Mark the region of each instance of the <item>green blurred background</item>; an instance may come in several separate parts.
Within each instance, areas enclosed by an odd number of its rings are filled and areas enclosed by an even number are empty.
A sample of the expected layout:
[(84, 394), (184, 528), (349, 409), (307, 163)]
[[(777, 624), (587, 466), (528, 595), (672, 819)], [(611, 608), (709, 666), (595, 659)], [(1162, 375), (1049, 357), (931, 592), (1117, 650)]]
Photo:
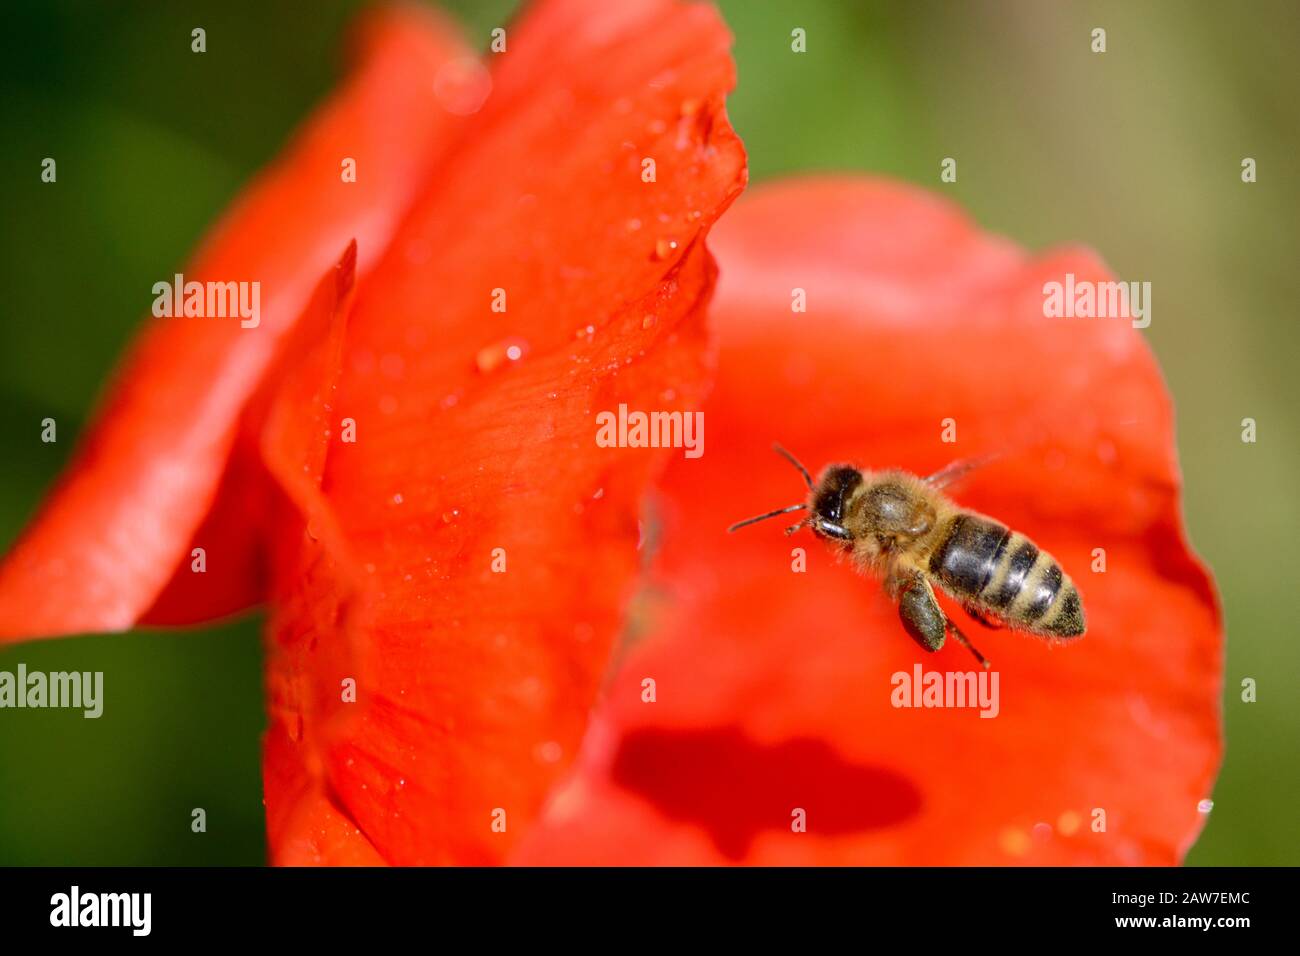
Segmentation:
[[(859, 170), (899, 177), (952, 195), (983, 225), (1035, 249), (1075, 241), (1097, 248), (1122, 279), (1151, 280), (1155, 320), (1147, 332), (1175, 395), (1191, 539), (1216, 572), (1228, 619), (1227, 754), (1207, 829), (1188, 859), (1195, 864), (1299, 864), (1300, 642), (1295, 631), (1297, 546), (1297, 304), (1300, 300), (1300, 6), (1292, 2), (852, 2), (848, 0), (727, 0), (720, 5), (736, 36), (739, 85), (728, 109), (748, 148), (753, 181), (809, 170)], [(0, 260), (0, 549), (13, 540), (64, 461), (114, 360), (149, 306), (143, 291), (181, 266), (201, 233), (338, 77), (344, 27), (362, 3), (351, 0), (221, 0), (209, 3), (50, 0), (7, 5), (0, 96), (4, 230)], [(197, 632), (48, 641), (0, 651), (0, 668), (105, 670), (107, 708), (97, 722), (68, 711), (0, 711), (0, 864), (257, 864), (265, 859), (259, 764), (263, 712), (258, 619)], [(447, 0), (479, 48), (512, 13), (514, 0)], [(959, 182), (938, 182), (944, 156), (958, 158)], [(40, 160), (58, 160), (58, 184), (39, 183)], [(59, 443), (41, 444), (38, 423), (58, 419)], [(190, 833), (192, 807), (207, 809), (208, 834)], [(1239, 701), (1243, 676), (1259, 681), (1258, 703)], [(193, 26), (207, 29), (207, 54), (189, 52)], [(1090, 53), (1090, 30), (1107, 29), (1108, 52)], [(1257, 159), (1259, 182), (1242, 184), (1239, 163)], [(1258, 420), (1257, 444), (1240, 441), (1242, 418)], [(807, 30), (808, 53), (791, 53), (790, 30)]]

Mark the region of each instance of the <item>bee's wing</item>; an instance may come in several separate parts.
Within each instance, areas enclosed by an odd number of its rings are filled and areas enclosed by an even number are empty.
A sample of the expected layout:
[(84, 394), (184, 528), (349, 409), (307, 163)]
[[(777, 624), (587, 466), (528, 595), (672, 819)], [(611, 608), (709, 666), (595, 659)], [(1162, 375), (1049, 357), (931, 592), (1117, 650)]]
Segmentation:
[(981, 456), (956, 460), (938, 471), (928, 476), (923, 480), (936, 488), (941, 489), (959, 480), (970, 472), (988, 465), (1002, 456), (998, 454), (989, 454)]

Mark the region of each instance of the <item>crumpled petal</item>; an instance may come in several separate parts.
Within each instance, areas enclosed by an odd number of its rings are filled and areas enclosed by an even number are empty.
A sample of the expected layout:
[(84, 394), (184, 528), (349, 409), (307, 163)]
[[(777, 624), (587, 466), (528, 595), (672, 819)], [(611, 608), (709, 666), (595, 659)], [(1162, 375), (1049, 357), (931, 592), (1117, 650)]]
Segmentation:
[[(540, 2), (509, 33), (508, 52), (491, 58), (490, 76), (462, 64), (442, 88), (471, 118), (379, 265), (360, 288), (349, 321), (320, 493), (327, 507), (313, 541), (279, 565), (269, 669), (273, 721), (266, 753), (266, 780), (282, 780), (271, 831), (273, 857), (280, 862), (340, 862), (357, 850), (344, 820), (392, 864), (489, 863), (504, 859), (577, 749), (640, 563), (638, 509), (664, 451), (598, 447), (596, 414), (623, 404), (647, 410), (690, 410), (702, 397), (707, 368), (704, 310), (716, 275), (703, 234), (744, 185), (744, 154), (722, 108), (734, 78), (727, 32), (711, 8), (662, 1), (622, 3)], [(355, 442), (343, 437), (343, 420), (355, 423)]]
[[(415, 7), (400, 7), (371, 16), (359, 36), (358, 66), (340, 90), (316, 113), (274, 165), (262, 173), (211, 234), (183, 274), (186, 281), (260, 282), (260, 323), (243, 329), (238, 318), (150, 318), (58, 486), (0, 567), (0, 640), (126, 629), (147, 617), (151, 623), (185, 623), (242, 609), (263, 596), (253, 537), (265, 515), (265, 475), (255, 460), (232, 456), (240, 434), (240, 419), (320, 276), (354, 237), (360, 245), (360, 271), (369, 271), (460, 118), (449, 115), (430, 82), (411, 82), (412, 77), (432, 77), (464, 53), (443, 21)], [(201, 576), (190, 571), (193, 546), (206, 548), (208, 570)], [(356, 160), (356, 182), (343, 181), (343, 159)], [(220, 511), (196, 538), (196, 532), (215, 508)]]
[[(1111, 279), (1095, 255), (1076, 249), (1030, 256), (977, 230), (949, 204), (896, 183), (823, 177), (768, 187), (739, 204), (713, 233), (722, 275), (713, 311), (721, 339), (718, 382), (704, 409), (712, 444), (701, 461), (673, 461), (662, 483), (662, 540), (645, 593), (644, 639), (630, 650), (595, 716), (579, 762), (512, 861), (551, 864), (1173, 864), (1181, 859), (1205, 820), (1197, 803), (1208, 796), (1221, 756), (1222, 623), (1211, 580), (1187, 544), (1182, 528), (1171, 404), (1151, 352), (1127, 320), (1045, 318), (1044, 283)], [(976, 669), (960, 645), (927, 656), (907, 637), (879, 584), (859, 576), (806, 532), (786, 539), (777, 520), (726, 535), (727, 524), (804, 498), (798, 473), (768, 449), (782, 441), (814, 470), (835, 461), (932, 473), (955, 458), (1001, 456), (950, 489), (958, 503), (1001, 519), (1055, 555), (1080, 588), (1090, 624), (1086, 637), (1059, 647), (1008, 630), (986, 631), (947, 600), (945, 607), (992, 660), (1000, 685), (997, 717), (982, 720), (975, 709), (898, 709), (891, 704), (893, 674)], [(795, 289), (806, 291), (807, 313), (791, 311)], [(957, 443), (941, 441), (946, 418), (956, 423)], [(795, 548), (806, 552), (807, 571), (797, 573)], [(791, 827), (802, 809), (807, 832)]]

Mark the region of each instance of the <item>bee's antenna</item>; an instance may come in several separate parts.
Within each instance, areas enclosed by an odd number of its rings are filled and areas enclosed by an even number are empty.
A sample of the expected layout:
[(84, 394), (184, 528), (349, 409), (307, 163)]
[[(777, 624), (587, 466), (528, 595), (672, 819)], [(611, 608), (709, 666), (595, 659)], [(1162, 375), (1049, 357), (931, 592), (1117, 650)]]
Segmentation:
[(807, 507), (805, 503), (800, 503), (741, 521), (731, 526), (727, 529), (729, 533), (748, 525), (794, 511), (803, 509)]
[(813, 481), (807, 469), (787, 450), (777, 443), (773, 443), (773, 450), (785, 458), (795, 466), (801, 473), (810, 491), (814, 486)]

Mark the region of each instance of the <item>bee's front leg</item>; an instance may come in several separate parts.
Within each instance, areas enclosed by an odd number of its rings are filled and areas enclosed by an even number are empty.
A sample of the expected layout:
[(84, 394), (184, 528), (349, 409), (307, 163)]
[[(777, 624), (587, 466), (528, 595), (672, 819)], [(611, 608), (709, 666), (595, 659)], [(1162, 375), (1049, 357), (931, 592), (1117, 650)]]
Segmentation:
[(936, 652), (943, 646), (948, 625), (948, 621), (937, 601), (930, 583), (919, 573), (914, 572), (894, 578), (889, 584), (890, 593), (896, 595), (901, 620), (906, 631), (927, 652)]

